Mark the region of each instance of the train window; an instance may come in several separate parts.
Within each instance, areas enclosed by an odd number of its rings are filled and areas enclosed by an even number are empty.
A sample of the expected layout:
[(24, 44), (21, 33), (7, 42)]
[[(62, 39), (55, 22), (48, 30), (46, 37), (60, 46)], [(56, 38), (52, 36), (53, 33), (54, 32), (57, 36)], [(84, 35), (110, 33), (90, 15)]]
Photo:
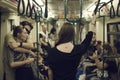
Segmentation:
[(120, 50), (120, 47), (118, 46), (120, 43), (120, 22), (116, 22), (114, 23), (108, 23), (107, 26), (107, 41), (113, 45), (116, 45), (114, 46), (119, 47)]

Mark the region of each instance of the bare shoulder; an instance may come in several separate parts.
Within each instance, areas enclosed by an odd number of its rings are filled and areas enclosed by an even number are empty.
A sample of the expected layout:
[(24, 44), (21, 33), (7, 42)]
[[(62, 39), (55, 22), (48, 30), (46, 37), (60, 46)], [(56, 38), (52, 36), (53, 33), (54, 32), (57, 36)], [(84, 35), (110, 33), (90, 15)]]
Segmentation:
[(69, 43), (64, 43), (57, 46), (57, 49), (62, 52), (67, 53), (71, 53), (72, 49), (73, 51), (74, 45), (72, 43), (68, 42)]

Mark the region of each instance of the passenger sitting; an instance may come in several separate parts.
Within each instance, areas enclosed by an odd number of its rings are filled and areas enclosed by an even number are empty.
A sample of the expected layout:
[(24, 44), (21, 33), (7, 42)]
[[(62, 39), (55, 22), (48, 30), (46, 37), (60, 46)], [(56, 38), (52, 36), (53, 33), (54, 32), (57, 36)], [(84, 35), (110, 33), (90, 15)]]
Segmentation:
[(96, 47), (94, 46), (90, 46), (87, 52), (87, 56), (86, 60), (87, 58), (87, 63), (85, 67), (86, 80), (91, 80), (91, 78), (94, 78), (92, 77), (97, 78), (97, 73), (96, 72), (97, 68), (94, 58), (94, 54), (96, 50)]
[[(108, 77), (112, 80), (118, 80), (117, 77), (113, 77), (112, 75), (117, 73), (118, 71), (117, 64), (116, 66), (116, 61), (114, 57), (115, 56), (115, 52), (111, 45), (107, 43), (106, 42), (103, 46), (103, 51), (104, 57), (103, 55), (103, 60), (99, 60), (98, 58), (98, 54), (96, 52), (94, 55), (95, 62), (98, 69), (100, 70), (104, 70), (105, 72), (105, 69), (108, 73)], [(116, 76), (115, 74), (114, 76)], [(104, 74), (105, 74), (105, 73), (104, 72)], [(103, 77), (103, 76), (102, 75), (102, 77)]]
[[(82, 58), (79, 67), (78, 68), (77, 76), (76, 76), (78, 78), (79, 77), (79, 79), (81, 79), (81, 76), (84, 76), (84, 77), (86, 80), (91, 80), (91, 78), (95, 77), (94, 78), (97, 78), (97, 73), (95, 72), (97, 68), (96, 66), (94, 58), (93, 58), (93, 54), (95, 52), (96, 49), (95, 46), (89, 46), (87, 53), (83, 56), (83, 58)], [(82, 72), (82, 74), (80, 74)], [(83, 79), (83, 77), (82, 78)], [(79, 74), (79, 75), (78, 75)], [(85, 75), (85, 76), (84, 75)], [(86, 78), (85, 77), (86, 77)]]

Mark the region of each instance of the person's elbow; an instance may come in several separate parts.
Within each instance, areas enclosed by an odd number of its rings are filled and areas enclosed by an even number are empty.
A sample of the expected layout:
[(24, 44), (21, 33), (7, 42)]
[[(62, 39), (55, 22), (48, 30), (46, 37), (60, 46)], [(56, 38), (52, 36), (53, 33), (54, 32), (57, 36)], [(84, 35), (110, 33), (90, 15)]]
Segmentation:
[(12, 49), (14, 49), (18, 47), (20, 45), (16, 43), (8, 43), (8, 46)]

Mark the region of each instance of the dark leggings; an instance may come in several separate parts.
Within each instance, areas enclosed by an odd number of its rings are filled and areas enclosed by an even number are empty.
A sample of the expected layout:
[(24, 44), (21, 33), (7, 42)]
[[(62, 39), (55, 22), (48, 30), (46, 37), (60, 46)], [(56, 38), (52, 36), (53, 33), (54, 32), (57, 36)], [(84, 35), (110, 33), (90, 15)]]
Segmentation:
[(34, 80), (34, 77), (33, 72), (31, 67), (24, 67), (20, 68), (17, 68), (15, 71), (15, 80)]

